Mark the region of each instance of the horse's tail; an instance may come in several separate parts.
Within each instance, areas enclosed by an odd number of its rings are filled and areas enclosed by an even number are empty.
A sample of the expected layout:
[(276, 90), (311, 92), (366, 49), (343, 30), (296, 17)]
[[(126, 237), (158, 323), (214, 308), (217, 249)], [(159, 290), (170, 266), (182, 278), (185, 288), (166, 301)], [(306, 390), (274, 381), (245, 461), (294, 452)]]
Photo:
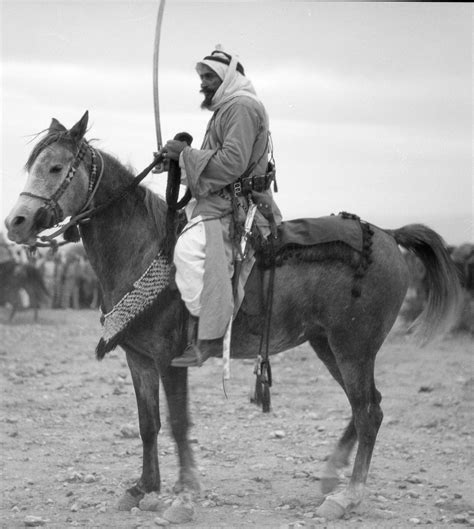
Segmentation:
[(460, 283), (457, 270), (447, 250), (445, 242), (435, 231), (422, 224), (411, 224), (390, 232), (394, 237), (397, 243), (412, 253), (420, 259), (426, 269), (427, 302), (422, 312), (412, 325), (415, 329), (415, 333), (422, 343), (426, 343), (436, 335), (449, 331), (455, 323), (460, 312), (462, 296)]

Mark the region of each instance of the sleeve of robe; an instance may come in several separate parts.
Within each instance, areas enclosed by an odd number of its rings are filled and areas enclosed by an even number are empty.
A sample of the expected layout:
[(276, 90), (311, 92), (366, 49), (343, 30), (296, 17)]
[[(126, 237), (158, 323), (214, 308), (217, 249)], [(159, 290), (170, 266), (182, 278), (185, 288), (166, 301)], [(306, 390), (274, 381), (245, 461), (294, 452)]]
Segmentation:
[(238, 179), (248, 167), (256, 137), (264, 127), (259, 115), (252, 106), (238, 101), (226, 108), (220, 118), (218, 134), (218, 141), (222, 142), (221, 146), (215, 149), (194, 149), (186, 146), (183, 155), (189, 187), (193, 196), (197, 198), (204, 197), (219, 190)]

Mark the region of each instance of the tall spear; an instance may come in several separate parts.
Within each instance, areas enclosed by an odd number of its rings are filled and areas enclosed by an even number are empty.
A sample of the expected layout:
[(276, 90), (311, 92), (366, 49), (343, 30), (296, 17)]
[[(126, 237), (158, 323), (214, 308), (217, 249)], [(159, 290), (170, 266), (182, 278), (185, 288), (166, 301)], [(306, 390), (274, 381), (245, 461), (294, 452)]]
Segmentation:
[[(153, 60), (153, 93), (155, 117), (155, 125), (157, 145), (157, 152), (154, 153), (155, 157), (159, 155), (163, 147), (160, 116), (159, 99), (159, 84), (158, 80), (159, 66), (159, 52), (161, 32), (162, 23), (165, 5), (165, 0), (160, 0), (157, 17), (155, 31), (155, 36)], [(155, 173), (160, 173), (165, 170), (163, 161), (156, 166), (153, 171)]]

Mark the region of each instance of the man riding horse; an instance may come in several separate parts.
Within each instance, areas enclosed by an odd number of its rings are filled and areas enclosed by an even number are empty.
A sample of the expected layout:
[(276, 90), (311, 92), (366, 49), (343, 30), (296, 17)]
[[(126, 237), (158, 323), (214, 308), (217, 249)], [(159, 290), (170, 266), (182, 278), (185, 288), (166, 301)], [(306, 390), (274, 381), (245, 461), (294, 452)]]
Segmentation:
[(268, 161), (270, 146), (269, 122), (267, 113), (252, 84), (245, 75), (243, 67), (235, 56), (217, 50), (196, 64), (196, 70), (201, 80), (201, 92), (205, 95), (201, 107), (212, 111), (201, 149), (192, 148), (185, 141), (169, 140), (163, 150), (165, 158), (178, 161), (182, 172), (182, 182), (186, 183), (193, 197), (186, 207), (187, 224), (178, 238), (174, 253), (174, 263), (176, 267), (176, 283), (190, 315), (188, 327), (188, 346), (182, 356), (173, 360), (172, 365), (176, 367), (200, 366), (211, 355), (222, 351), (223, 336), (234, 312), (233, 290), (231, 282), (234, 269), (234, 259), (251, 199), (256, 203), (255, 225), (263, 236), (269, 235), (270, 223), (281, 223), (281, 214), (273, 199), (270, 186), (273, 176)]

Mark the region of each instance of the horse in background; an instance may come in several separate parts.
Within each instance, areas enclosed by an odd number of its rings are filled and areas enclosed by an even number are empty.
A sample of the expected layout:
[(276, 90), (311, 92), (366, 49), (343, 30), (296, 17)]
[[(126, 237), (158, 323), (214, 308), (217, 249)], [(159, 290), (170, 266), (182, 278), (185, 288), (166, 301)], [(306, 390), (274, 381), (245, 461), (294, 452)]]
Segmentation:
[[(165, 221), (168, 209), (164, 200), (156, 199), (152, 208), (148, 207), (149, 192), (140, 186), (129, 188), (134, 176), (116, 158), (91, 146), (85, 139), (88, 117), (87, 113), (69, 130), (54, 118), (46, 135), (34, 148), (26, 164), (29, 175), (25, 188), (6, 220), (9, 238), (18, 243), (34, 245), (38, 234), (69, 216), (75, 216), (87, 206), (107, 205), (80, 227), (83, 243), (102, 288), (104, 313), (111, 314), (138, 281), (152, 269), (162, 281), (163, 289), (152, 305), (116, 341), (125, 351), (136, 394), (143, 451), (142, 473), (134, 485), (125, 492), (119, 503), (119, 509), (145, 508), (143, 502), (160, 488), (157, 436), (161, 426), (159, 400), (161, 381), (168, 402), (170, 426), (177, 448), (179, 463), (178, 491), (199, 492), (199, 474), (188, 437), (189, 420), (187, 368), (173, 368), (169, 362), (183, 352), (183, 303), (171, 277), (166, 274), (166, 264), (160, 262), (166, 238)], [(416, 224), (385, 231), (370, 224), (371, 252), (358, 276), (357, 295), (354, 286), (354, 261), (359, 262), (360, 254), (351, 248), (331, 243), (316, 246), (308, 253), (282, 250), (280, 264), (275, 268), (273, 307), (268, 344), (270, 354), (275, 354), (308, 342), (347, 396), (352, 412), (350, 421), (326, 462), (320, 483), (325, 500), (316, 511), (317, 515), (329, 519), (341, 518), (361, 502), (378, 431), (382, 422), (381, 395), (375, 385), (374, 374), (375, 357), (396, 320), (408, 286), (408, 269), (398, 244), (418, 255), (426, 268), (429, 291), (426, 305), (418, 321), (422, 334), (429, 338), (449, 327), (458, 308), (459, 285), (455, 270), (440, 236), (425, 225)], [(259, 307), (259, 294), (269, 282), (271, 270), (261, 266), (253, 268), (246, 289), (247, 303), (242, 305), (232, 325), (232, 358), (255, 358), (260, 345), (263, 316)], [(349, 464), (349, 457), (357, 444), (352, 474), (347, 486), (335, 493), (341, 469)], [(162, 516), (172, 520), (178, 516), (179, 503), (173, 503)], [(119, 195), (121, 199), (110, 205), (110, 197)], [(101, 178), (96, 177), (99, 164)]]
[(34, 321), (37, 322), (39, 310), (43, 303), (47, 300), (50, 295), (45, 284), (41, 273), (33, 264), (27, 263), (19, 263), (13, 260), (11, 260), (0, 263), (0, 306), (11, 306), (11, 311), (8, 320), (12, 321), (17, 312), (24, 310), (31, 309), (34, 311)]

